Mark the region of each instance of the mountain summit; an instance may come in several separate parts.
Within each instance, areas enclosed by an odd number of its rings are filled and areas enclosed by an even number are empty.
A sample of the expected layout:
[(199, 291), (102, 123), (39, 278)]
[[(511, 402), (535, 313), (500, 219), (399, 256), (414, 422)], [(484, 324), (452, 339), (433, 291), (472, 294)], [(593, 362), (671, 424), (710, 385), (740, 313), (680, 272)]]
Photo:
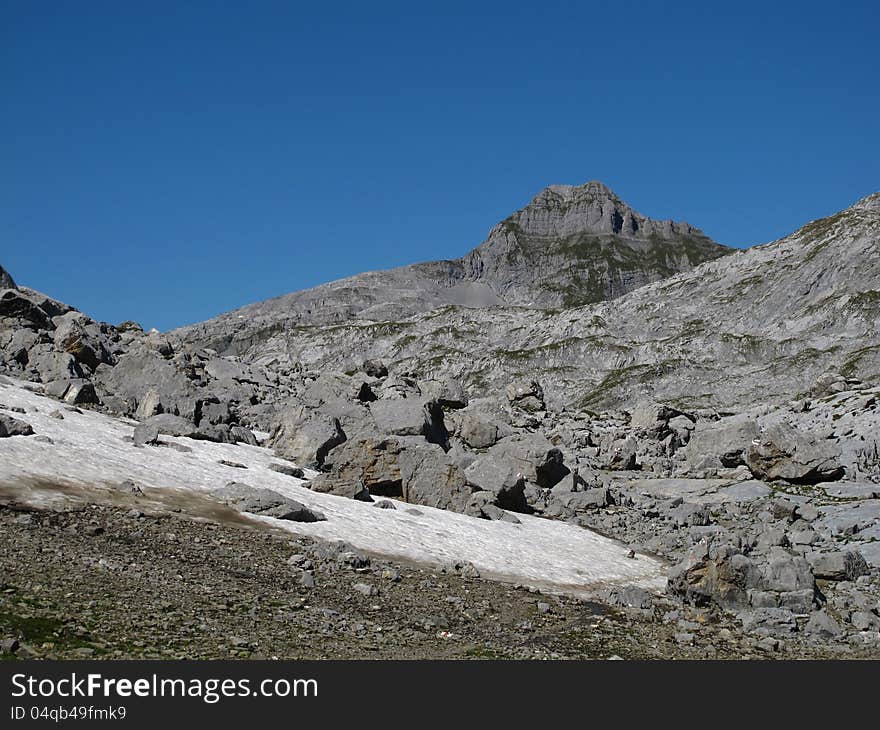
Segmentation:
[(514, 224), (526, 235), (565, 237), (582, 233), (617, 235), (629, 238), (648, 238), (655, 236), (664, 239), (672, 239), (678, 236), (703, 235), (699, 230), (686, 223), (675, 223), (671, 221), (655, 221), (639, 214), (619, 198), (610, 188), (598, 181), (592, 181), (580, 186), (551, 185), (535, 196), (527, 206), (510, 217), (503, 223)]
[(553, 185), (542, 190), (526, 206), (495, 226), (482, 244), (460, 259), (422, 263), (384, 271), (369, 272), (255, 304), (183, 330), (184, 334), (224, 350), (234, 339), (251, 343), (290, 327), (338, 324), (354, 321), (396, 321), (446, 305), (477, 307), (508, 305), (547, 309), (559, 309), (607, 300), (727, 254), (733, 250), (715, 243), (691, 224), (652, 220), (634, 211), (602, 183), (593, 181), (580, 186)]
[(672, 275), (732, 251), (714, 242), (698, 229), (687, 223), (654, 220), (637, 213), (601, 182), (593, 181), (581, 186), (553, 185), (543, 190), (525, 207), (500, 223), (491, 231), (487, 240), (462, 260), (468, 276), (485, 282), (508, 303), (553, 308), (577, 306), (615, 298), (646, 284)]

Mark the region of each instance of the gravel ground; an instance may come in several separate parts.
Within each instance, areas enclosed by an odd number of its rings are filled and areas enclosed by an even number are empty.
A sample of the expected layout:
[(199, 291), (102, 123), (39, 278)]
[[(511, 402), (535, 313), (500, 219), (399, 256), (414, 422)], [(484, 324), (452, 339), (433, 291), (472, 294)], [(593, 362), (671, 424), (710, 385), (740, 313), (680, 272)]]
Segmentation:
[(429, 568), (396, 564), (356, 552), (343, 544), (300, 539), (254, 522), (235, 512), (214, 509), (207, 518), (185, 513), (132, 497), (128, 505), (75, 502), (42, 511), (20, 506), (7, 496), (0, 508), (0, 649), (4, 658), (388, 658), (506, 658), (529, 659), (636, 658), (710, 658), (836, 656), (835, 647), (805, 648), (737, 636), (736, 627), (719, 614), (696, 610), (684, 612), (659, 596), (651, 609), (613, 608), (579, 599), (541, 594), (526, 588), (484, 580), (470, 574), (469, 567)]

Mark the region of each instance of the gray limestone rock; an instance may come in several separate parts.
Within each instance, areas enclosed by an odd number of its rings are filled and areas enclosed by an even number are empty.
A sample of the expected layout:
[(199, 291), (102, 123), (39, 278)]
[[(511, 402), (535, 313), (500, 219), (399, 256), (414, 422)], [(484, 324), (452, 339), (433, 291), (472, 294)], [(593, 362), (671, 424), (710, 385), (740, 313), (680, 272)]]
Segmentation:
[(255, 488), (239, 482), (231, 482), (225, 486), (211, 492), (212, 496), (242, 512), (246, 512), (296, 522), (311, 522), (322, 521), (326, 519), (322, 513), (310, 509), (298, 502), (285, 497), (271, 490), (262, 488)]
[(779, 422), (767, 428), (746, 450), (746, 463), (756, 478), (770, 481), (781, 480), (793, 483), (813, 483), (833, 480), (841, 477), (845, 471), (839, 462), (840, 449), (826, 440), (822, 440), (811, 434)]
[(34, 431), (30, 424), (0, 412), (0, 438), (15, 436), (19, 435), (24, 436), (32, 435)]

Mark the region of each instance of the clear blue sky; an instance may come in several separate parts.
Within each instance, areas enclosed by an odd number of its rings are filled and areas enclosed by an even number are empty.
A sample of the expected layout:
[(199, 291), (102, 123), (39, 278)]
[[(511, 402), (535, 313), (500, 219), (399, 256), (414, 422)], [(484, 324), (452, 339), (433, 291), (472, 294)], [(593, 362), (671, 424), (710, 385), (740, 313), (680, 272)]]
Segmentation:
[(132, 319), (162, 329), (197, 321), (240, 305), (369, 269), (460, 255), (481, 242), (489, 228), (547, 185), (601, 179), (644, 215), (690, 221), (720, 242), (741, 246), (770, 241), (880, 188), (880, 5), (876, 2), (555, 2), (237, 2), (0, 2), (0, 261), (18, 280), (110, 322)]

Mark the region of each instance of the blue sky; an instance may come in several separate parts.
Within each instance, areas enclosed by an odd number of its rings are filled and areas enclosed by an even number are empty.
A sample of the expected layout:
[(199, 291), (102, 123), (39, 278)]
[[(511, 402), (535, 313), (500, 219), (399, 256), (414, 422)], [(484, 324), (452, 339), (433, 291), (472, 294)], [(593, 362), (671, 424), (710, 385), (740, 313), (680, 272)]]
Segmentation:
[(880, 188), (880, 56), (876, 36), (880, 13), (877, 2), (717, 3), (605, 2), (335, 2), (0, 2), (0, 99), (0, 262), (18, 279), (111, 323), (131, 319), (163, 329), (203, 319), (246, 303), (370, 269), (461, 255), (482, 241), (489, 229), (546, 185), (601, 179), (644, 215), (690, 221), (722, 243), (741, 246), (770, 241)]

